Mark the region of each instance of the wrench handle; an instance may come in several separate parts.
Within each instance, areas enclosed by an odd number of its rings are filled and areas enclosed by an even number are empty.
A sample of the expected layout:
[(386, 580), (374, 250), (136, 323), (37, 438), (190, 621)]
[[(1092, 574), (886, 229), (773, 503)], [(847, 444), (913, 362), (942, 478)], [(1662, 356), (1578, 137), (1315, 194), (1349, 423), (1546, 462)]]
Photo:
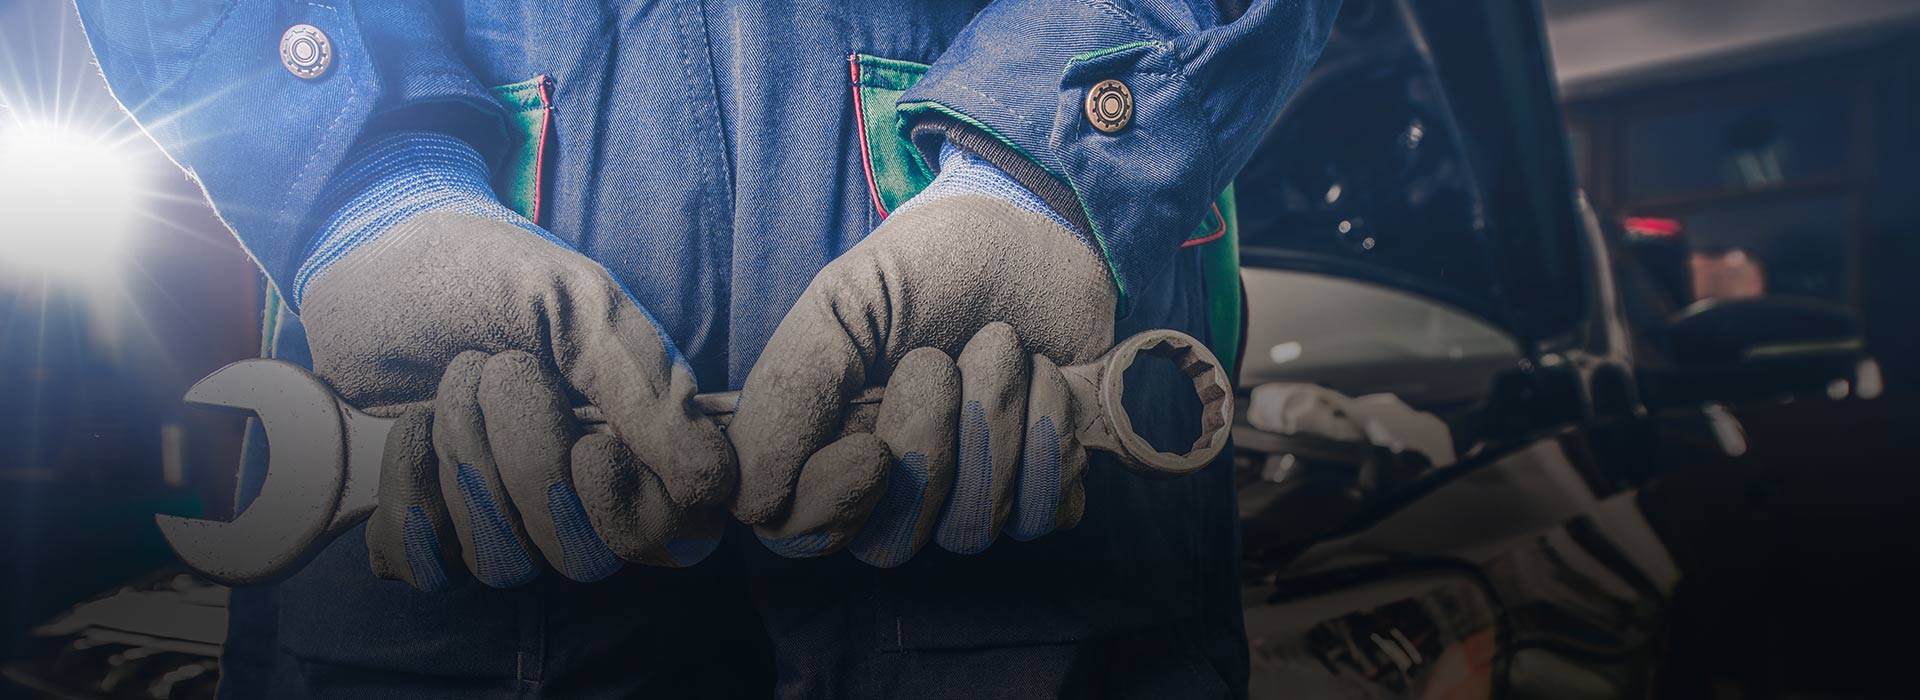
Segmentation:
[[(1076, 428), (1082, 445), (1115, 455), (1136, 472), (1158, 476), (1187, 474), (1205, 467), (1223, 450), (1231, 429), (1234, 408), (1230, 379), (1219, 361), (1203, 344), (1182, 332), (1162, 329), (1142, 332), (1116, 343), (1108, 352), (1091, 362), (1062, 368), (1084, 418)], [(1201, 436), (1184, 452), (1176, 454), (1159, 450), (1134, 430), (1133, 423), (1121, 400), (1126, 391), (1125, 373), (1142, 354), (1167, 359), (1190, 381), (1200, 404)], [(886, 394), (884, 385), (865, 388), (849, 401), (843, 432), (859, 432), (871, 429), (875, 410)], [(738, 391), (697, 394), (691, 401), (695, 409), (717, 421), (723, 429), (729, 425), (739, 399)], [(588, 423), (587, 408), (576, 414)]]
[[(341, 402), (329, 387), (303, 368), (276, 360), (248, 360), (231, 364), (195, 384), (185, 397), (190, 404), (254, 412), (263, 423), (271, 445), (266, 478), (255, 501), (230, 523), (157, 514), (157, 526), (184, 563), (224, 584), (274, 581), (296, 570), (323, 542), (363, 521), (375, 509), (384, 447), (394, 419), (367, 415)], [(1210, 351), (1193, 338), (1171, 330), (1152, 330), (1126, 338), (1096, 361), (1062, 369), (1080, 416), (1075, 433), (1086, 448), (1112, 453), (1136, 472), (1158, 476), (1185, 474), (1202, 469), (1223, 450), (1232, 424), (1233, 401), (1227, 373)], [(1126, 371), (1141, 354), (1166, 358), (1190, 379), (1201, 404), (1201, 435), (1185, 453), (1160, 452), (1136, 432), (1122, 402)], [(845, 425), (848, 430), (870, 429), (885, 387), (869, 387), (850, 400)], [(739, 399), (735, 392), (696, 395), (692, 407), (727, 426)], [(605, 430), (604, 419), (590, 407), (576, 410), (576, 416), (588, 430)]]

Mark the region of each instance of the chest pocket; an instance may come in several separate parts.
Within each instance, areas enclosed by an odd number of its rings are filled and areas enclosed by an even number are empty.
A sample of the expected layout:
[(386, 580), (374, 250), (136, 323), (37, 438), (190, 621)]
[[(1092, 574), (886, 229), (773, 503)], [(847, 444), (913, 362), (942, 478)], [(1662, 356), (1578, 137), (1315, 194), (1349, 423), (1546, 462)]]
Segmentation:
[(491, 88), (492, 95), (502, 103), (507, 115), (508, 147), (500, 169), (494, 176), (496, 192), (502, 203), (538, 225), (546, 225), (541, 219), (545, 154), (551, 130), (551, 78), (545, 74), (523, 81)]
[(925, 64), (854, 54), (849, 57), (853, 104), (858, 117), (857, 125), (864, 174), (872, 201), (880, 217), (885, 218), (888, 214), (927, 186), (933, 178), (932, 170), (905, 136), (896, 103), (899, 97), (921, 79), (929, 66)]

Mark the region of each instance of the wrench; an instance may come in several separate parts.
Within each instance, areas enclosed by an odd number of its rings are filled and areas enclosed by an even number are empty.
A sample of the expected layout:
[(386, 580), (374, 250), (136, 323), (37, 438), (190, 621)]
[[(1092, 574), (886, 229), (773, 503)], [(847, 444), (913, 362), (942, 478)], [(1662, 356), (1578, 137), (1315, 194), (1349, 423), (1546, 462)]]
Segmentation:
[[(341, 401), (321, 380), (300, 366), (276, 360), (256, 359), (231, 363), (193, 385), (184, 398), (189, 404), (256, 414), (266, 432), (270, 454), (260, 494), (231, 522), (159, 514), (155, 519), (165, 539), (185, 564), (212, 579), (228, 584), (265, 583), (292, 573), (324, 542), (365, 520), (376, 507), (384, 447), (393, 419), (368, 415)], [(1215, 356), (1200, 342), (1180, 332), (1162, 329), (1135, 334), (1090, 363), (1062, 368), (1081, 418), (1075, 434), (1086, 448), (1112, 453), (1136, 472), (1151, 475), (1182, 475), (1202, 469), (1223, 449), (1231, 429), (1234, 406), (1229, 379)], [(1125, 372), (1141, 352), (1169, 359), (1190, 379), (1202, 406), (1202, 435), (1183, 455), (1159, 451), (1135, 432), (1120, 399), (1125, 389)], [(850, 399), (844, 422), (847, 433), (870, 430), (885, 387), (870, 387)], [(738, 402), (738, 391), (696, 395), (691, 406), (726, 428)], [(584, 424), (598, 421), (597, 410), (575, 409)]]

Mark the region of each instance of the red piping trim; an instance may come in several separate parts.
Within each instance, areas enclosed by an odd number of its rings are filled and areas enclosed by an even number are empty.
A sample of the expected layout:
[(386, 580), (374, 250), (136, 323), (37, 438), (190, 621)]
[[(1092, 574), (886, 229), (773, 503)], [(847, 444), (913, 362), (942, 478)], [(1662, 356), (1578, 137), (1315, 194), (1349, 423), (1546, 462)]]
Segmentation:
[(848, 55), (855, 118), (864, 174), (871, 199), (881, 219), (885, 219), (889, 214), (881, 199), (873, 172), (872, 159), (868, 143), (868, 136), (860, 87), (861, 76), (857, 53)]
[(546, 74), (541, 74), (539, 94), (541, 102), (542, 118), (536, 152), (533, 206), (530, 219), (535, 225), (539, 225), (543, 207), (544, 175), (544, 161), (552, 119), (551, 92), (552, 78)]
[(1182, 244), (1181, 248), (1193, 247), (1214, 241), (1223, 237), (1226, 232), (1226, 221), (1216, 201), (1212, 206), (1213, 215), (1220, 221), (1220, 227), (1206, 237), (1188, 240)]

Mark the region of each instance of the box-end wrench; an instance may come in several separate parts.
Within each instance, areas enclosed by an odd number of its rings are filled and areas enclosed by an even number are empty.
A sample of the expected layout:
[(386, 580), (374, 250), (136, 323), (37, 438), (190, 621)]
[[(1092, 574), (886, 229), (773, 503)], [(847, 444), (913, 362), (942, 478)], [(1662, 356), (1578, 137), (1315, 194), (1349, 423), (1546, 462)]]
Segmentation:
[[(325, 541), (366, 519), (376, 507), (384, 447), (393, 419), (368, 415), (341, 401), (322, 381), (300, 366), (278, 360), (243, 360), (220, 369), (194, 385), (184, 397), (189, 404), (254, 413), (265, 429), (269, 451), (268, 465), (258, 496), (231, 522), (157, 514), (159, 530), (184, 563), (215, 580), (231, 584), (267, 582), (291, 573)], [(1214, 355), (1194, 338), (1173, 330), (1151, 330), (1123, 340), (1094, 362), (1062, 368), (1081, 418), (1075, 434), (1086, 448), (1112, 453), (1137, 472), (1156, 475), (1185, 475), (1206, 466), (1225, 446), (1232, 424), (1233, 401), (1228, 376)], [(1190, 379), (1202, 407), (1199, 439), (1183, 455), (1159, 451), (1137, 433), (1121, 402), (1127, 370), (1141, 353), (1167, 358)], [(847, 433), (870, 429), (885, 387), (869, 387), (851, 399), (844, 421)], [(692, 408), (714, 418), (724, 428), (730, 423), (739, 394), (729, 392), (695, 395)], [(587, 423), (596, 419), (591, 408), (575, 411)]]

